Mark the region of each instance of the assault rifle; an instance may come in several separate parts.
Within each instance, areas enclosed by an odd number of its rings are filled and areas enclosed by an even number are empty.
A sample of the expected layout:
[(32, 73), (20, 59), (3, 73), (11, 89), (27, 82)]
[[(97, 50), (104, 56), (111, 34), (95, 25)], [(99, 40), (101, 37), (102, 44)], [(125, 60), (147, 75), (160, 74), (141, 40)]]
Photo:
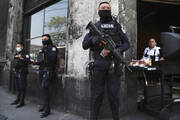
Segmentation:
[(89, 23), (86, 28), (86, 29), (90, 29), (91, 31), (92, 32), (101, 38), (106, 42), (105, 46), (105, 50), (106, 49), (110, 50), (117, 59), (121, 61), (122, 65), (123, 63), (127, 69), (131, 72), (133, 71), (129, 68), (129, 67), (127, 63), (125, 61), (122, 55), (121, 54), (121, 50), (116, 48), (116, 44), (115, 43), (112, 39), (111, 36), (110, 36), (107, 34), (105, 34), (99, 31), (97, 27), (91, 22), (89, 22)]

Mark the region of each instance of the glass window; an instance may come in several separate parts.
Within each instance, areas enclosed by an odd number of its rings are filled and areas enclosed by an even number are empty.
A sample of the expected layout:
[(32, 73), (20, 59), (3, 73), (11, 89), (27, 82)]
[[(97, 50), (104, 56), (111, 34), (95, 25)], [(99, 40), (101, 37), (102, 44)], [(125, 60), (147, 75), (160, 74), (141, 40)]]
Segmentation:
[[(36, 37), (38, 38), (33, 38), (31, 41), (30, 51), (30, 55), (32, 60), (36, 60), (37, 58), (37, 56), (39, 52), (42, 47), (41, 37)], [(40, 67), (36, 66), (32, 66), (32, 68), (38, 69)]]
[(31, 38), (34, 38), (42, 35), (43, 33), (43, 11), (41, 11), (31, 16)]
[(67, 37), (66, 38), (67, 30), (67, 16), (68, 4), (68, 0), (61, 0), (61, 1), (42, 10), (36, 13), (31, 16), (31, 22), (30, 47), (30, 54), (32, 59), (35, 60), (36, 60), (38, 52), (42, 47), (42, 43), (41, 36), (44, 34), (50, 34), (54, 45), (56, 45), (58, 49), (58, 67), (60, 68), (59, 71), (62, 72), (64, 71), (65, 61), (65, 45)]
[(62, 46), (65, 45), (67, 27), (66, 23), (67, 25), (67, 0), (64, 0), (60, 1), (60, 2), (45, 9), (45, 22), (44, 33), (47, 34), (51, 34), (52, 39), (54, 44), (58, 46)]

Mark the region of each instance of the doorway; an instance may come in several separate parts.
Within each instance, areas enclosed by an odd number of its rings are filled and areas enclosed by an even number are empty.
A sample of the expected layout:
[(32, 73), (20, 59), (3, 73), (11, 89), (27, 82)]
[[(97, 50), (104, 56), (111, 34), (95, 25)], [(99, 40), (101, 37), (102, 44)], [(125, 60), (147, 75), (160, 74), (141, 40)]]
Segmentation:
[(138, 26), (138, 34), (137, 53), (137, 58), (140, 59), (142, 58), (144, 50), (148, 45), (147, 43), (150, 38), (154, 38), (157, 40), (158, 46), (162, 47), (161, 46), (160, 37), (160, 33), (162, 32), (166, 32), (170, 31), (169, 28), (169, 26), (180, 26), (180, 14), (177, 12), (180, 11), (180, 0), (179, 2), (175, 0), (173, 2), (169, 2), (166, 0), (137, 0), (137, 8)]

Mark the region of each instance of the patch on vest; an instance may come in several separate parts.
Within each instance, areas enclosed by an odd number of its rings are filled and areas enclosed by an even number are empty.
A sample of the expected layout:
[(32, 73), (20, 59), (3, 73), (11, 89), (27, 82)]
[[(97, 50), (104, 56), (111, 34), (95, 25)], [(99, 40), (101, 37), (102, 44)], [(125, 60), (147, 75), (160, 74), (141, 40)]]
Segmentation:
[(108, 29), (109, 29), (112, 28), (110, 29), (114, 28), (114, 24), (101, 24), (101, 28)]
[(26, 58), (29, 58), (29, 55), (26, 55)]
[(56, 48), (54, 47), (53, 46), (52, 51), (56, 51)]
[(88, 28), (87, 33), (87, 34), (91, 32), (90, 31)]

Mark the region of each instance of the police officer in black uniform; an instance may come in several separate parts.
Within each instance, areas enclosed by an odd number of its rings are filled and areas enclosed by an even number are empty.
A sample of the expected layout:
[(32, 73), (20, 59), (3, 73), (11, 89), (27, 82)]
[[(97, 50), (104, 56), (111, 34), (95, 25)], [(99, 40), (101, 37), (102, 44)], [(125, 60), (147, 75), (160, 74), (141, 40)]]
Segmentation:
[(17, 93), (17, 99), (12, 103), (10, 104), (13, 105), (17, 105), (16, 108), (18, 108), (24, 106), (25, 103), (24, 102), (25, 97), (26, 93), (27, 83), (28, 65), (29, 63), (30, 65), (30, 59), (29, 55), (25, 52), (24, 48), (24, 44), (20, 42), (18, 43), (17, 43), (16, 47), (16, 51), (17, 51), (14, 57), (14, 61), (13, 59), (12, 63), (14, 71), (14, 77), (16, 85)]
[(43, 101), (43, 105), (40, 107), (39, 112), (44, 112), (41, 114), (41, 118), (48, 116), (50, 113), (50, 95), (49, 91), (50, 85), (52, 81), (55, 77), (55, 71), (57, 59), (57, 48), (52, 43), (51, 38), (49, 34), (46, 34), (42, 36), (42, 39), (43, 47), (39, 53), (37, 60), (37, 62), (34, 62), (34, 65), (39, 65), (39, 76), (40, 82), (42, 93)]
[[(104, 91), (105, 84), (107, 84), (107, 88), (108, 92), (109, 100), (111, 107), (113, 118), (115, 120), (119, 120), (119, 100), (118, 93), (120, 86), (120, 66), (119, 68), (120, 62), (113, 55), (110, 50), (104, 49), (104, 45), (107, 44), (101, 38), (89, 31), (86, 35), (83, 42), (83, 47), (85, 50), (89, 48), (93, 53), (94, 63), (92, 73), (92, 79), (91, 83), (92, 89), (92, 120), (97, 120), (101, 104), (103, 99)], [(111, 36), (115, 43), (116, 43), (117, 47), (122, 53), (127, 50), (130, 46), (127, 36), (123, 33), (121, 29), (121, 25), (115, 20), (113, 18), (111, 15), (111, 7), (109, 3), (107, 2), (101, 2), (99, 6), (99, 11), (100, 21), (99, 21), (95, 24), (96, 26), (100, 31), (105, 33)]]

